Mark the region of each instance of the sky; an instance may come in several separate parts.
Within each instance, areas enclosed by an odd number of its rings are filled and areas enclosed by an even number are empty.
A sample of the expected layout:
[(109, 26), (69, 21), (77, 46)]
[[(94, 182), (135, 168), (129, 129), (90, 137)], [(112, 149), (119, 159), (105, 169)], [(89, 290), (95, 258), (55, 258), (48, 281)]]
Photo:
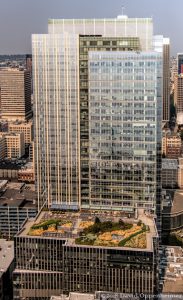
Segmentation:
[(166, 37), (170, 37), (171, 43), (171, 54), (174, 55), (179, 52), (183, 52), (183, 0), (0, 0), (0, 54), (23, 54), (31, 52), (31, 33), (47, 33), (47, 22), (48, 18), (112, 18), (122, 14), (122, 6), (125, 6), (124, 14), (128, 15), (128, 17), (153, 17), (154, 25), (154, 34), (162, 34)]

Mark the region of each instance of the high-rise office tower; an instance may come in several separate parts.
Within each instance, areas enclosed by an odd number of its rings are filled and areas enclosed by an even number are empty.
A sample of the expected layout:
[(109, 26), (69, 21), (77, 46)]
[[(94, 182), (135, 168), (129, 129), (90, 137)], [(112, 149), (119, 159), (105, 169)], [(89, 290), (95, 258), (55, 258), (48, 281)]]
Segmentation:
[(159, 137), (160, 132), (156, 124), (160, 117), (157, 112), (158, 107), (161, 112), (161, 83), (158, 79), (162, 77), (161, 70), (161, 64), (162, 58), (161, 54), (154, 52), (144, 52), (138, 53), (130, 52), (97, 52), (89, 53), (89, 175), (89, 185), (90, 189), (89, 200), (89, 207), (96, 208), (133, 210), (135, 206), (155, 210), (158, 169), (158, 151), (157, 143), (160, 143)]
[(170, 115), (170, 40), (169, 38), (165, 38), (161, 35), (157, 35), (153, 37), (154, 50), (160, 53), (162, 53), (162, 47), (163, 49), (163, 86), (162, 105), (162, 121), (166, 123), (167, 122), (169, 121)]
[(89, 181), (89, 151), (90, 153), (89, 144), (89, 103), (88, 72), (89, 72), (88, 63), (89, 62), (88, 57), (90, 52), (98, 50), (103, 51), (139, 51), (141, 48), (139, 38), (135, 37), (134, 38), (126, 37), (119, 38), (111, 37), (110, 38), (99, 36), (81, 36), (80, 39), (80, 145), (81, 157), (80, 155), (81, 163), (81, 197), (82, 207), (88, 208), (90, 202), (89, 198), (90, 194)]
[(177, 56), (177, 63), (178, 71), (178, 75), (183, 74), (183, 53), (178, 53)]
[(175, 76), (175, 84), (174, 95), (174, 99), (176, 110), (177, 115), (179, 116), (181, 116), (179, 115), (183, 113), (183, 74), (180, 74)]
[(163, 41), (163, 110), (162, 121), (166, 122), (169, 121), (170, 117), (170, 42), (169, 38), (164, 38)]
[(182, 53), (177, 55), (177, 61), (178, 73), (175, 77), (175, 78), (174, 84), (175, 82), (174, 90), (174, 99), (176, 110), (176, 112), (179, 120), (180, 119), (182, 118), (183, 110), (183, 55)]
[(28, 70), (32, 75), (32, 55), (31, 54), (27, 54), (26, 57), (26, 70)]
[(71, 34), (64, 34), (60, 35), (37, 35), (33, 36), (33, 58), (34, 92), (35, 142), (35, 149), (36, 173), (38, 196), (38, 204), (40, 209), (42, 199), (48, 199), (48, 205), (55, 205), (62, 209), (66, 208), (77, 209), (80, 207), (80, 139), (79, 84), (79, 41), (77, 35)]
[(33, 35), (33, 58), (35, 137), (36, 178), (38, 194), (39, 206), (47, 199), (50, 207), (61, 209), (89, 208), (123, 210), (131, 212), (138, 207), (155, 210), (157, 200), (160, 196), (160, 176), (161, 136), (160, 132), (161, 114), (162, 92), (162, 66), (163, 44), (159, 45), (159, 51), (154, 51), (152, 19), (131, 19), (124, 16), (114, 19), (68, 20), (49, 20), (49, 35)]
[(9, 121), (16, 120), (28, 120), (31, 116), (31, 80), (30, 73), (27, 71), (18, 69), (8, 68), (2, 68), (0, 71), (0, 106), (1, 118)]

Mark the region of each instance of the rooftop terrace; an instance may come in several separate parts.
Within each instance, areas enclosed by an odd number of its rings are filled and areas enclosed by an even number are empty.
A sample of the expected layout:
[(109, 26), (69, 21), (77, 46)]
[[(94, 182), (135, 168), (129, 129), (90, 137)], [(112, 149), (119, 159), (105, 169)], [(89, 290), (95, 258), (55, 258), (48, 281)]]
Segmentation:
[(52, 211), (45, 212), (41, 212), (37, 219), (29, 219), (18, 235), (24, 237), (34, 237), (63, 239), (66, 241), (66, 245), (78, 246), (107, 247), (107, 248), (114, 247), (119, 248), (124, 247), (130, 249), (151, 251), (153, 249), (152, 240), (153, 237), (157, 237), (157, 232), (153, 217), (144, 213), (142, 210), (139, 210), (138, 219), (127, 218), (121, 217), (120, 212), (98, 212), (94, 211), (89, 213), (83, 212), (50, 212)]

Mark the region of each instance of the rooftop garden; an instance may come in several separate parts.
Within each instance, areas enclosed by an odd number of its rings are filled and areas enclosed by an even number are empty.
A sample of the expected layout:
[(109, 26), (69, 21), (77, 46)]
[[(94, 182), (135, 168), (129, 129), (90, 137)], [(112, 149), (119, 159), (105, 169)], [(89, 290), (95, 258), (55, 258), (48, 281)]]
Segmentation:
[(96, 216), (95, 223), (84, 228), (82, 232), (80, 233), (80, 237), (75, 240), (76, 244), (83, 245), (105, 246), (116, 247), (123, 247), (142, 248), (146, 248), (146, 232), (150, 230), (147, 226), (140, 221), (136, 224), (125, 223), (121, 220), (118, 222), (107, 221), (101, 222), (99, 218)]
[(35, 224), (31, 227), (29, 232), (28, 235), (35, 236), (39, 236), (45, 233), (46, 232), (53, 232), (64, 233), (64, 229), (67, 228), (71, 228), (72, 226), (72, 222), (70, 221), (58, 219), (50, 219), (52, 220), (41, 221), (40, 223), (36, 224)]

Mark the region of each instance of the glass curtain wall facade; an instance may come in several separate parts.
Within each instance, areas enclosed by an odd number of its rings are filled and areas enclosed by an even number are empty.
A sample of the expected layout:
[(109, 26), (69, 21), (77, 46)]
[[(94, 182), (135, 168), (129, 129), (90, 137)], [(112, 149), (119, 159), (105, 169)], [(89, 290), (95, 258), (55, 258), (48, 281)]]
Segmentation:
[(48, 206), (61, 209), (78, 209), (80, 201), (80, 146), (79, 87), (79, 40), (77, 35), (71, 34), (63, 34), (61, 35), (33, 35), (32, 41), (33, 63), (34, 91), (34, 112), (35, 134), (35, 156), (36, 180), (38, 195), (38, 209), (40, 209), (44, 202), (48, 200)]
[(89, 171), (90, 177), (89, 184), (90, 192), (89, 196), (91, 208), (100, 209), (112, 209), (116, 210), (120, 209), (132, 211), (135, 207), (156, 210), (156, 204), (160, 198), (161, 183), (160, 179), (161, 139), (161, 131), (162, 72), (162, 54), (154, 52), (91, 52), (89, 54), (89, 161)]
[(89, 150), (89, 120), (88, 87), (88, 57), (89, 51), (139, 51), (141, 48), (139, 38), (133, 37), (135, 38), (122, 38), (116, 38), (112, 37), (110, 38), (99, 36), (80, 36), (79, 48), (79, 52), (80, 80), (80, 145), (81, 169), (81, 204), (82, 208), (89, 208)]
[(152, 18), (139, 18), (117, 17), (119, 18), (107, 19), (50, 19), (48, 22), (48, 32), (51, 34), (62, 33), (66, 32), (71, 33), (85, 35), (101, 35), (104, 37), (139, 37), (142, 48), (142, 50), (147, 51), (152, 50), (153, 27), (153, 23)]
[[(152, 19), (125, 18), (112, 19), (72, 20), (49, 20), (49, 35), (33, 35), (33, 61), (34, 95), (35, 151), (36, 182), (38, 194), (38, 210), (48, 199), (48, 206), (57, 209), (100, 208), (134, 210), (135, 207), (154, 208), (158, 189), (160, 194), (160, 158), (161, 136), (160, 132), (162, 93), (161, 89), (162, 85), (162, 45), (158, 46), (159, 54), (150, 54), (155, 48), (153, 38), (153, 26)], [(98, 68), (88, 67), (92, 61), (93, 53), (101, 54), (101, 60), (104, 54), (109, 55), (109, 62), (121, 60), (121, 67), (106, 67), (102, 66)], [(119, 53), (120, 59), (116, 58), (115, 53)]]

